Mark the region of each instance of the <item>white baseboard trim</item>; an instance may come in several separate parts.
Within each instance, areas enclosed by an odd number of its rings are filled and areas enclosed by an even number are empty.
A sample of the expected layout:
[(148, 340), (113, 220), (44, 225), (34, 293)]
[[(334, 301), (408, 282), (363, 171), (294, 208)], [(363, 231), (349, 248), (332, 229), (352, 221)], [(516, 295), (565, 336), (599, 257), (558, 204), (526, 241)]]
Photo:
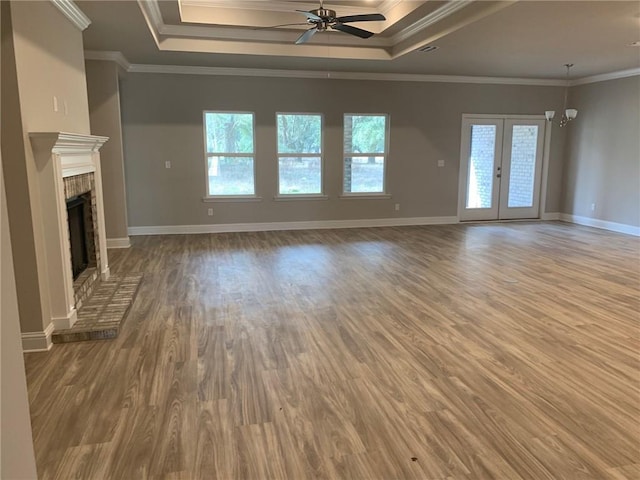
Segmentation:
[(51, 322), (43, 331), (31, 332), (26, 332), (21, 334), (23, 353), (35, 352), (41, 352), (50, 350), (52, 345), (51, 337), (54, 330), (54, 326)]
[(127, 237), (119, 238), (107, 238), (106, 240), (108, 249), (121, 248), (130, 248), (131, 244), (128, 235)]
[(75, 307), (72, 307), (71, 311), (65, 316), (61, 317), (52, 317), (52, 321), (51, 324), (54, 330), (60, 330), (69, 329), (73, 327), (77, 320), (77, 311)]
[(571, 223), (617, 232), (636, 236), (640, 236), (640, 227), (597, 219), (569, 214), (562, 213), (560, 216), (560, 220)]
[(212, 225), (178, 225), (129, 227), (128, 232), (131, 236), (144, 235), (189, 234), (224, 233), (291, 230), (332, 229), (377, 227), (455, 224), (460, 223), (457, 216), (440, 216), (435, 217), (386, 218), (376, 219), (342, 220), (283, 222), (224, 224)]
[(561, 213), (557, 212), (546, 212), (548, 213), (543, 213), (541, 216), (541, 220), (546, 221), (556, 221), (561, 219)]
[(110, 268), (111, 267), (107, 266), (105, 267), (104, 267), (101, 273), (101, 280), (103, 281), (107, 281), (110, 277)]

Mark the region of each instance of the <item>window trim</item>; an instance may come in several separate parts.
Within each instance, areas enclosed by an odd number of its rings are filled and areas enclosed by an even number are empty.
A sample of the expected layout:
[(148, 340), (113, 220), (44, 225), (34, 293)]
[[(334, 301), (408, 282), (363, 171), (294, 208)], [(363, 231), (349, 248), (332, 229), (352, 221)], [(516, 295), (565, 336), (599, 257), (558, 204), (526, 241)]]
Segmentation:
[(262, 197), (255, 195), (221, 195), (217, 196), (203, 197), (202, 200), (203, 203), (213, 203), (220, 202), (224, 203), (239, 202), (257, 202), (262, 201)]
[[(276, 193), (274, 199), (278, 200), (297, 199), (303, 200), (306, 199), (323, 199), (327, 198), (325, 192), (325, 164), (324, 155), (325, 147), (324, 143), (325, 139), (324, 130), (324, 114), (319, 112), (286, 112), (276, 111), (275, 116), (276, 146)], [(278, 142), (278, 115), (295, 115), (320, 116), (320, 153), (280, 153)], [(321, 188), (319, 193), (280, 193), (280, 157), (313, 158), (320, 157), (320, 162)]]
[[(257, 188), (257, 171), (256, 166), (257, 150), (256, 135), (255, 112), (231, 110), (203, 110), (202, 118), (203, 132), (204, 165), (205, 171), (204, 180), (205, 178), (205, 194), (202, 201), (216, 200), (219, 201), (242, 201), (259, 200), (262, 198), (258, 195)], [(253, 153), (233, 153), (233, 154), (218, 152), (209, 152), (207, 148), (207, 136), (206, 115), (210, 113), (217, 114), (250, 114), (252, 117), (252, 133)], [(253, 158), (253, 194), (238, 194), (212, 195), (209, 191), (209, 158), (219, 156), (245, 158)]]
[(275, 201), (303, 201), (308, 200), (306, 201), (323, 200), (329, 200), (330, 196), (323, 194), (285, 194), (283, 195), (275, 195), (273, 199)]
[(343, 193), (338, 197), (342, 200), (348, 200), (359, 199), (363, 200), (378, 199), (389, 199), (393, 198), (391, 194), (387, 193), (375, 193), (357, 192), (355, 193)]
[[(365, 199), (391, 198), (391, 194), (388, 191), (387, 179), (389, 151), (390, 135), (390, 115), (387, 113), (343, 113), (342, 143), (343, 155), (342, 159), (341, 192), (340, 199), (358, 198)], [(362, 153), (346, 152), (345, 147), (345, 141), (346, 116), (381, 116), (385, 118), (385, 148), (383, 153), (378, 152), (370, 153)], [(380, 192), (345, 192), (345, 161), (347, 157), (355, 157), (369, 156), (382, 156), (384, 160), (383, 163), (383, 190)]]

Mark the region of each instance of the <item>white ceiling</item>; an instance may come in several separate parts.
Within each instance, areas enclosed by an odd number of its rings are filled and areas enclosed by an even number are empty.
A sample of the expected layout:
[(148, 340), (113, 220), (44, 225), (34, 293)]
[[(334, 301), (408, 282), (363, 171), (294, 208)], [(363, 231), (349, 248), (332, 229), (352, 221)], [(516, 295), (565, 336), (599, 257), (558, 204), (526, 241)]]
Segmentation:
[[(92, 51), (120, 51), (131, 63), (140, 64), (326, 71), (540, 78), (564, 78), (564, 63), (574, 63), (572, 78), (640, 68), (640, 48), (627, 45), (640, 39), (640, 1), (464, 1), (418, 1), (392, 0), (325, 2), (325, 8), (332, 8), (342, 15), (380, 11), (387, 17), (386, 21), (355, 24), (377, 33), (366, 41), (338, 32), (321, 32), (307, 45), (292, 44), (306, 26), (256, 30), (256, 27), (304, 21), (304, 16), (295, 9), (308, 10), (318, 5), (307, 1), (182, 0), (144, 1), (86, 1), (75, 2), (93, 22), (84, 33), (85, 49)], [(428, 44), (438, 45), (439, 49), (430, 53), (419, 52), (415, 49)]]

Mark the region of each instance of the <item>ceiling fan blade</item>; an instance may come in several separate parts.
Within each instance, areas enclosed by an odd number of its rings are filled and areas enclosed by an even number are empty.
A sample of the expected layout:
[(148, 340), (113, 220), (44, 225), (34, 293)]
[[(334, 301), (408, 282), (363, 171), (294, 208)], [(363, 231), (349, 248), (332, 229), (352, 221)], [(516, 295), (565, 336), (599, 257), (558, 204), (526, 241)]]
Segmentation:
[(287, 24), (282, 24), (269, 26), (263, 27), (256, 27), (252, 29), (254, 30), (259, 30), (270, 29), (288, 26), (300, 26), (307, 25), (308, 27), (308, 23), (291, 23)]
[(340, 23), (335, 23), (337, 24), (331, 26), (331, 28), (337, 30), (353, 35), (357, 36), (364, 39), (371, 37), (374, 33), (372, 32), (355, 27), (348, 25), (344, 25)]
[(381, 14), (363, 14), (359, 15), (344, 16), (336, 18), (336, 20), (342, 23), (358, 22), (369, 21), (382, 21), (387, 20), (385, 16)]
[(301, 35), (295, 42), (296, 45), (302, 44), (307, 42), (307, 41), (319, 30), (315, 27), (308, 30)]
[(296, 10), (296, 11), (304, 14), (309, 20), (316, 21), (320, 21), (323, 19), (322, 18), (315, 14), (311, 12), (307, 11), (300, 10)]

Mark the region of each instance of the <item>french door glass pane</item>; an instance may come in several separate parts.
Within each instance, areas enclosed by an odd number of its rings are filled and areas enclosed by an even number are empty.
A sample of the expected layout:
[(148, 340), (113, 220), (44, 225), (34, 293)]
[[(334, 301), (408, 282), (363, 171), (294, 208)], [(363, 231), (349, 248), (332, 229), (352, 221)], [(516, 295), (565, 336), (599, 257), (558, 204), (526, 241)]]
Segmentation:
[(209, 195), (255, 195), (254, 180), (254, 159), (250, 157), (216, 156), (208, 156), (208, 163)]
[(488, 208), (492, 208), (493, 177), (494, 179), (494, 164), (497, 126), (493, 125), (472, 125), (471, 132), (471, 142), (467, 193), (466, 209)]
[(321, 178), (322, 163), (320, 157), (279, 157), (279, 192), (281, 195), (292, 194), (318, 194), (322, 193)]
[(538, 125), (514, 125), (512, 133), (511, 160), (510, 167), (509, 185), (508, 208), (514, 208), (523, 207), (527, 208), (533, 206), (535, 172), (538, 134)]

